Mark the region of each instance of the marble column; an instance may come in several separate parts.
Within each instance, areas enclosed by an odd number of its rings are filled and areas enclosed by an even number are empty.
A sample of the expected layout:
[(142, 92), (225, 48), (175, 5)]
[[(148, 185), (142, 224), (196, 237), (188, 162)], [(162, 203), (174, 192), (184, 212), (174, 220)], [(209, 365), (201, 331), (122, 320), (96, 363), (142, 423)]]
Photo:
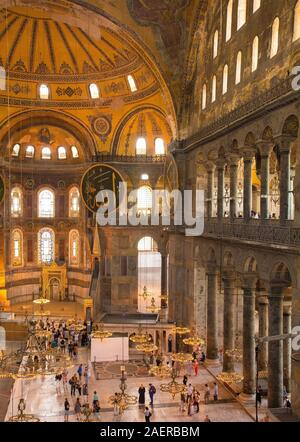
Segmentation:
[[(259, 296), (258, 301), (259, 326), (259, 336), (260, 338), (268, 336), (268, 304), (269, 304), (267, 296)], [(259, 371), (266, 371), (268, 364), (268, 344), (269, 343), (265, 342), (260, 344), (259, 349), (259, 357), (258, 361)]]
[[(161, 295), (167, 295), (168, 293), (167, 283), (168, 263), (167, 255), (161, 254)], [(165, 309), (167, 308), (167, 302), (164, 300), (162, 300), (161, 303), (162, 308)]]
[(218, 205), (217, 210), (217, 216), (219, 220), (222, 220), (224, 215), (224, 180), (225, 166), (225, 162), (222, 160), (218, 160), (217, 163), (218, 183), (217, 191), (218, 191), (217, 201)]
[[(268, 408), (281, 408), (283, 405), (283, 340), (277, 340), (275, 341), (270, 341), (268, 347), (268, 365), (269, 369), (268, 382)], [(284, 287), (281, 282), (272, 282), (270, 287), (269, 302), (269, 337), (282, 335), (283, 331), (283, 293)]]
[(218, 276), (215, 264), (207, 267), (207, 354), (206, 365), (219, 365), (218, 337), (218, 314), (217, 291), (217, 278)]
[(223, 277), (224, 291), (224, 318), (223, 341), (223, 349), (224, 353), (223, 358), (223, 371), (229, 373), (234, 372), (234, 361), (232, 356), (226, 355), (226, 350), (230, 350), (234, 348), (235, 344), (234, 321), (234, 294), (236, 283), (236, 276), (234, 272), (226, 272)]
[(252, 205), (252, 167), (253, 159), (254, 155), (252, 151), (246, 151), (244, 154), (244, 219), (248, 221), (251, 217)]
[(243, 374), (244, 378), (243, 385), (243, 393), (244, 397), (253, 398), (255, 393), (256, 373), (255, 348), (255, 302), (257, 278), (257, 275), (245, 275), (243, 278), (243, 347)]
[(232, 222), (237, 216), (237, 199), (238, 177), (238, 161), (235, 159), (231, 159), (230, 170), (230, 218)]
[(212, 218), (213, 212), (213, 204), (214, 184), (214, 166), (210, 163), (206, 165), (207, 173), (207, 200), (206, 198), (207, 206), (207, 217), (208, 219)]
[(280, 153), (280, 221), (283, 223), (290, 218), (290, 199), (291, 177), (291, 138), (282, 136), (277, 139), (279, 145)]
[[(286, 389), (289, 394), (291, 391), (291, 355), (292, 357), (291, 350), (291, 339), (287, 339), (283, 341), (283, 383)], [(292, 312), (291, 305), (285, 305), (283, 308), (283, 334), (291, 334), (292, 328)]]

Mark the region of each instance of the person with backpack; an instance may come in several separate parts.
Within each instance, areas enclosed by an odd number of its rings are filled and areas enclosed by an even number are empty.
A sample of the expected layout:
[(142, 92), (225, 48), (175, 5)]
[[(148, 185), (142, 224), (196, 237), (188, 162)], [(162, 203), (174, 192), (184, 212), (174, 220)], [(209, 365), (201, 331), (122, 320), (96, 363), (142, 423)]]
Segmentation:
[(156, 394), (156, 389), (154, 385), (150, 384), (149, 385), (149, 391), (150, 401), (150, 405), (153, 406), (154, 395)]
[(144, 411), (145, 421), (146, 423), (150, 423), (150, 419), (152, 415), (152, 414), (147, 406), (146, 408), (145, 406), (145, 413)]

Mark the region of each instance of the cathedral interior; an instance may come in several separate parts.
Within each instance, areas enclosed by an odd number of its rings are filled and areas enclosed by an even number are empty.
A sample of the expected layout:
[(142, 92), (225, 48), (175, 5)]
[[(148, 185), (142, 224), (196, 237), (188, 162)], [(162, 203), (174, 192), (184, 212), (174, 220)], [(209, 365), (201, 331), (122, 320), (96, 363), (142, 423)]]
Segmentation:
[[(300, 215), (300, 143), (299, 139), (300, 99), (300, 0), (0, 0), (0, 421), (91, 421), (99, 418), (92, 392), (100, 394), (101, 421), (143, 422), (147, 418), (148, 384), (156, 386), (151, 421), (201, 422), (205, 420), (229, 422), (300, 421)], [(175, 223), (174, 203), (170, 202), (170, 223), (151, 223), (154, 207), (154, 191), (192, 194), (191, 212), (195, 215), (198, 194), (202, 196), (203, 231), (188, 235), (185, 222)], [(128, 202), (131, 209), (149, 223), (99, 225), (98, 212), (108, 202), (96, 200), (98, 192), (108, 190), (117, 194), (116, 215), (120, 217), (120, 182), (137, 198)], [(69, 379), (78, 372), (90, 395), (70, 392)], [(77, 396), (81, 402), (81, 412), (76, 411)], [(63, 407), (66, 397), (70, 404), (70, 411)], [(147, 386), (144, 395), (139, 392), (141, 384)], [(78, 371), (81, 363), (86, 375)], [(187, 374), (187, 386), (181, 379)]]

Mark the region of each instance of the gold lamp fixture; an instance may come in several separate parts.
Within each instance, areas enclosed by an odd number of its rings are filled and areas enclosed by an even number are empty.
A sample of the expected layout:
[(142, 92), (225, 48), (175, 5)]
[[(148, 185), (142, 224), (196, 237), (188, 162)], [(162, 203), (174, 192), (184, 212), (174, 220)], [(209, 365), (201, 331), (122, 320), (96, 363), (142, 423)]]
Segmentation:
[(196, 330), (193, 329), (190, 337), (183, 339), (183, 343), (185, 344), (193, 347), (202, 346), (206, 343), (205, 339), (204, 339), (197, 335)]
[(159, 313), (161, 311), (161, 307), (156, 306), (155, 298), (154, 297), (151, 299), (151, 303), (149, 307), (148, 305), (146, 308), (146, 310), (152, 313)]
[(44, 306), (50, 303), (50, 300), (46, 298), (42, 297), (39, 298), (34, 300), (33, 299), (33, 303), (40, 306), (40, 308), (39, 312), (35, 312), (34, 315), (37, 316), (50, 316), (50, 311), (46, 311), (44, 310)]
[(174, 332), (175, 333), (179, 335), (180, 336), (186, 335), (187, 334), (191, 332), (191, 329), (187, 327), (181, 326), (175, 326), (173, 330)]
[(193, 360), (193, 355), (189, 353), (173, 353), (172, 356), (172, 361), (177, 362), (181, 364), (187, 363), (188, 362), (192, 362)]
[(154, 352), (158, 350), (158, 347), (152, 343), (144, 343), (137, 345), (136, 348), (139, 351), (146, 353), (150, 353)]
[(239, 336), (237, 333), (235, 341), (235, 347), (231, 349), (229, 349), (225, 351), (225, 355), (230, 358), (234, 361), (237, 362), (241, 362), (243, 359), (243, 353), (241, 347), (241, 345), (239, 345)]
[(143, 292), (139, 294), (139, 297), (143, 298), (144, 301), (148, 301), (147, 300), (151, 295), (148, 291), (147, 287), (145, 285), (143, 288)]
[(231, 373), (223, 372), (216, 376), (218, 380), (224, 383), (229, 384), (239, 383), (243, 381), (243, 376), (238, 373), (234, 372)]
[(129, 338), (131, 342), (133, 342), (137, 344), (141, 344), (146, 343), (151, 341), (151, 339), (147, 332), (145, 333), (142, 332), (142, 327), (140, 324), (138, 331), (138, 333), (133, 335)]
[(110, 404), (115, 406), (116, 405), (119, 409), (119, 413), (121, 414), (131, 405), (136, 405), (138, 400), (136, 396), (126, 394), (127, 385), (126, 382), (127, 379), (124, 366), (122, 366), (121, 369), (121, 381), (120, 388), (121, 392), (119, 392), (114, 395), (110, 396), (109, 400)]
[(180, 394), (186, 391), (186, 388), (184, 384), (179, 384), (176, 380), (176, 371), (177, 370), (173, 369), (172, 370), (171, 378), (172, 378), (171, 382), (163, 384), (160, 385), (160, 390), (163, 392), (169, 393), (172, 397), (174, 401), (176, 395), (179, 394)]
[(149, 370), (149, 374), (153, 376), (161, 378), (165, 378), (170, 376), (172, 372), (172, 368), (165, 364), (160, 364), (159, 366), (153, 365)]
[(102, 322), (100, 325), (99, 323), (98, 329), (93, 333), (92, 334), (92, 338), (96, 339), (100, 339), (102, 341), (107, 338), (111, 337), (113, 334), (109, 331), (104, 329), (104, 325)]
[(85, 329), (85, 327), (83, 323), (76, 318), (72, 319), (67, 321), (67, 327), (66, 325), (67, 330), (72, 331), (74, 331), (79, 333)]

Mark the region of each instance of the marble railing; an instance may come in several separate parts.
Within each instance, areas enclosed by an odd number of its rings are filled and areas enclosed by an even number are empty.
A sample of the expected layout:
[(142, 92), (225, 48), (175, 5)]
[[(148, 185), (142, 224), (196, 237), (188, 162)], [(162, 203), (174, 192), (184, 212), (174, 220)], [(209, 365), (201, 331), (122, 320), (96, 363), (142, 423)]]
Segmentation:
[(278, 220), (262, 220), (252, 219), (247, 222), (241, 218), (233, 221), (226, 219), (222, 220), (221, 222), (216, 219), (206, 219), (205, 226), (204, 236), (209, 237), (221, 237), (225, 239), (230, 238), (238, 240), (247, 241), (259, 242), (267, 244), (294, 246), (300, 245), (300, 228), (293, 227), (293, 221), (288, 221), (282, 226)]

